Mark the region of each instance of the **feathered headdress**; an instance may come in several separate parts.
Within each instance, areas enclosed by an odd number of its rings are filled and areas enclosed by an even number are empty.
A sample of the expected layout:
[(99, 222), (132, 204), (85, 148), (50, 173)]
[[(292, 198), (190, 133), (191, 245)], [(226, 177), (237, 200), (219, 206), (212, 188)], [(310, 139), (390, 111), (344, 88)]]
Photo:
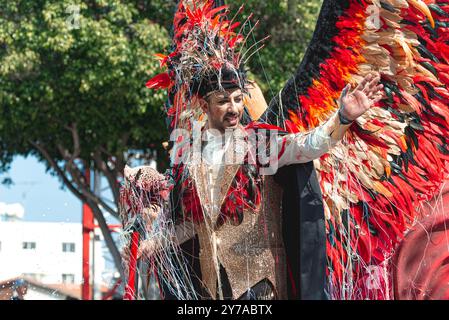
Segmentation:
[(243, 5), (231, 20), (227, 19), (227, 6), (214, 7), (214, 0), (195, 0), (191, 1), (180, 1), (174, 20), (173, 52), (168, 55), (156, 54), (161, 62), (161, 67), (166, 67), (167, 71), (157, 75), (146, 83), (147, 87), (153, 89), (169, 89), (169, 100), (167, 108), (168, 115), (171, 119), (170, 129), (182, 127), (189, 128), (190, 119), (202, 120), (202, 110), (196, 102), (196, 97), (203, 97), (212, 91), (238, 88), (245, 92), (248, 83), (244, 67), (246, 59), (254, 53), (253, 47), (259, 49), (256, 42), (244, 52), (243, 48), (248, 36), (257, 24), (252, 27), (246, 35), (241, 34), (244, 27), (248, 23), (251, 16), (242, 24), (234, 21), (243, 9)]

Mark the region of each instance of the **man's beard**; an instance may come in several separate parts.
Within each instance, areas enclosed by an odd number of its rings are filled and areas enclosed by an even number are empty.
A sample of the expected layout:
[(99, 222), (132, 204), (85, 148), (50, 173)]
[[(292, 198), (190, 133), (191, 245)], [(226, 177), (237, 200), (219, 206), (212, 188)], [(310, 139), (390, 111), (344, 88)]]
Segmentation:
[(224, 124), (226, 128), (226, 124), (229, 124), (230, 127), (234, 127), (238, 125), (240, 122), (240, 115), (237, 113), (228, 113), (224, 116), (223, 120), (223, 124)]

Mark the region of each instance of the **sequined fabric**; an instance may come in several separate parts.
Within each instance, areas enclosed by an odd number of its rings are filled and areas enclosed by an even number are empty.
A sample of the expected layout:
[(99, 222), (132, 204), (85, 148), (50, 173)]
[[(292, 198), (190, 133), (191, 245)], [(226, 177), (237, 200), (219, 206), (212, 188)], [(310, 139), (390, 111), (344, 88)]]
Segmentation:
[(203, 206), (205, 220), (196, 227), (200, 245), (200, 259), (203, 282), (211, 297), (222, 297), (217, 283), (221, 284), (220, 273), (220, 263), (223, 267), (231, 285), (233, 300), (243, 295), (253, 286), (264, 279), (268, 279), (273, 284), (276, 295), (279, 299), (286, 299), (286, 273), (285, 252), (282, 241), (280, 208), (281, 190), (270, 175), (263, 177), (262, 190), (263, 194), (261, 207), (258, 212), (244, 211), (242, 222), (238, 225), (227, 220), (224, 224), (217, 224), (220, 205), (224, 200), (227, 190), (239, 167), (234, 165), (224, 165), (219, 175), (220, 185), (217, 200), (212, 202), (210, 198), (214, 194), (212, 185), (208, 184), (208, 166), (202, 165), (190, 168), (191, 173)]

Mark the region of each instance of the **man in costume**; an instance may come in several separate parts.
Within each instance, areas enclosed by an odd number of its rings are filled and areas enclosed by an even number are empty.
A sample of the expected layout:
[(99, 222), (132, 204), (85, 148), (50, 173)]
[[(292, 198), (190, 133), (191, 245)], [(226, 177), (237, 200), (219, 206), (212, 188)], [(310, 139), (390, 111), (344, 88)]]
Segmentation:
[[(272, 176), (279, 168), (293, 164), (310, 162), (326, 153), (341, 140), (350, 125), (383, 97), (378, 75), (368, 74), (351, 93), (347, 85), (338, 102), (339, 108), (325, 123), (306, 133), (287, 133), (282, 129), (274, 126), (251, 122), (243, 124), (246, 106), (249, 114), (257, 114), (255, 106), (259, 105), (257, 87), (247, 81), (242, 52), (235, 48), (246, 40), (233, 30), (237, 27), (220, 12), (223, 8), (213, 9), (212, 0), (204, 3), (197, 2), (192, 6), (182, 1), (175, 17), (175, 50), (169, 56), (161, 57), (169, 71), (150, 80), (146, 85), (151, 88), (168, 88), (170, 95), (168, 113), (171, 121), (173, 145), (171, 149), (172, 168), (164, 177), (147, 167), (125, 170), (126, 183), (122, 193), (123, 219), (125, 225), (132, 225), (134, 232), (139, 229), (147, 238), (139, 244), (138, 256), (154, 266), (168, 291), (179, 298), (234, 299), (285, 299), (291, 296), (289, 286), (294, 288), (291, 267), (284, 243), (281, 207), (289, 207), (290, 203), (282, 203), (283, 191)], [(192, 273), (195, 264), (182, 254), (179, 246), (195, 236), (198, 240), (199, 250), (198, 259), (199, 269)], [(195, 154), (195, 142), (202, 141), (199, 148)]]

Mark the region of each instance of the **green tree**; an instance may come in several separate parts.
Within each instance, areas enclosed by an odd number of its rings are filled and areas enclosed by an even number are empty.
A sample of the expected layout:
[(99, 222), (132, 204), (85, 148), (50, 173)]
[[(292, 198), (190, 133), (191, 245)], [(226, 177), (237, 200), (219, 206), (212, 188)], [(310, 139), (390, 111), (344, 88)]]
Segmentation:
[[(118, 218), (119, 185), (124, 166), (137, 153), (144, 158), (150, 158), (157, 150), (159, 155), (165, 155), (160, 145), (167, 137), (163, 107), (166, 96), (164, 92), (151, 91), (145, 88), (144, 82), (159, 72), (157, 63), (152, 54), (169, 51), (171, 24), (176, 1), (160, 0), (36, 0), (4, 1), (0, 3), (0, 171), (7, 171), (14, 155), (33, 155), (46, 164), (49, 172), (59, 177), (66, 188), (91, 207), (102, 231), (117, 268), (121, 270), (120, 255), (107, 227), (102, 210)], [(250, 62), (251, 72), (270, 98), (280, 90), (282, 85), (296, 69), (311, 36), (322, 0), (290, 0), (272, 1), (246, 0), (244, 17), (253, 11), (255, 19), (262, 20), (251, 41), (272, 35), (265, 49), (257, 53)], [(85, 168), (97, 169), (107, 180), (114, 199), (110, 202), (94, 193), (84, 177)], [(237, 10), (243, 1), (227, 0), (232, 12)]]
[[(314, 31), (317, 18), (323, 1), (321, 0), (289, 0), (269, 1), (248, 0), (244, 1), (245, 7), (243, 17), (244, 19), (252, 12), (254, 16), (253, 20), (260, 20), (259, 25), (254, 31), (254, 37), (248, 41), (250, 44), (269, 35), (271, 37), (265, 43), (265, 47), (252, 57), (249, 63), (250, 69), (254, 77), (258, 82), (264, 92), (268, 101), (281, 90), (283, 85), (295, 71), (300, 63)], [(235, 11), (243, 2), (236, 0), (227, 1)]]

